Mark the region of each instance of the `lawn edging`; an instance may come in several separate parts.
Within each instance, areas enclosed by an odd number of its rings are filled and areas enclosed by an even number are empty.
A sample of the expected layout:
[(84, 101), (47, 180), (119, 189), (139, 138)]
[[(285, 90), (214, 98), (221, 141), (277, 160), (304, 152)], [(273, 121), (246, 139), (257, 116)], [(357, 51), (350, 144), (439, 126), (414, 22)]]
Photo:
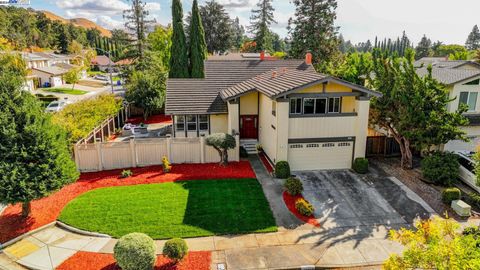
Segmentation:
[(96, 232), (92, 232), (80, 229), (74, 227), (57, 220), (56, 223), (59, 227), (70, 232), (86, 236), (104, 238), (112, 238), (110, 235)]
[(48, 228), (52, 227), (56, 225), (56, 221), (49, 223), (38, 228), (32, 230), (28, 232), (14, 238), (2, 244), (1, 242), (0, 244), (0, 250), (2, 250), (20, 241), (29, 236)]

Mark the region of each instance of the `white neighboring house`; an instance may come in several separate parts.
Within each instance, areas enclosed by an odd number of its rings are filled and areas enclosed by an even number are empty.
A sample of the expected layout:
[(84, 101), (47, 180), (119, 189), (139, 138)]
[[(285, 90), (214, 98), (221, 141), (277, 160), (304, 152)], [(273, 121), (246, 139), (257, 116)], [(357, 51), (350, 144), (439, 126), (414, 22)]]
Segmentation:
[(59, 67), (51, 66), (53, 67), (33, 68), (32, 70), (32, 74), (38, 76), (39, 80), (41, 86), (44, 87), (48, 84), (52, 87), (56, 87), (61, 86), (64, 84), (63, 75), (69, 71)]
[[(61, 68), (66, 70), (69, 71), (74, 68), (78, 68), (80, 67), (75, 65), (64, 63), (56, 63), (58, 64), (54, 64), (53, 66)], [(82, 69), (80, 73), (80, 79), (87, 79), (88, 75), (86, 70), (84, 69)]]

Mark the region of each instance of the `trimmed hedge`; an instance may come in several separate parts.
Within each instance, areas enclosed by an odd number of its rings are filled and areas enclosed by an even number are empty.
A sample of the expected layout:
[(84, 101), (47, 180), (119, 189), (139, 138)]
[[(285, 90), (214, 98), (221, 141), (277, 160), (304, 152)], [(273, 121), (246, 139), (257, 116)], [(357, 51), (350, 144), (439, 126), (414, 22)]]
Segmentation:
[(284, 184), (284, 187), (289, 194), (293, 196), (295, 196), (299, 194), (303, 191), (303, 185), (301, 181), (297, 178), (295, 178), (291, 177), (287, 179)]
[(301, 214), (308, 217), (308, 216), (312, 216), (314, 212), (314, 208), (313, 207), (309, 202), (302, 198), (299, 199), (295, 201), (295, 207), (298, 211)]
[(434, 153), (424, 158), (421, 162), (421, 166), (423, 177), (428, 181), (440, 185), (449, 187), (453, 185), (457, 180), (459, 176), (459, 164), (457, 156), (453, 153), (449, 152), (434, 152)]
[(358, 173), (361, 174), (366, 174), (368, 171), (369, 162), (368, 159), (364, 158), (356, 158), (354, 161), (353, 166), (353, 170)]
[(289, 178), (291, 175), (289, 164), (287, 161), (278, 161), (275, 166), (275, 175), (277, 178), (284, 179)]
[(452, 201), (457, 200), (459, 200), (461, 197), (461, 191), (457, 188), (448, 188), (442, 191), (442, 201), (445, 203), (450, 205)]
[(188, 251), (188, 247), (186, 243), (183, 239), (178, 238), (174, 238), (172, 239), (167, 241), (164, 246), (163, 250), (163, 254), (169, 258), (177, 262), (181, 260), (187, 255)]
[(156, 260), (156, 247), (153, 240), (148, 236), (144, 234), (140, 233), (130, 233), (120, 238), (114, 248), (114, 257), (119, 267), (123, 270), (152, 270), (155, 264)]

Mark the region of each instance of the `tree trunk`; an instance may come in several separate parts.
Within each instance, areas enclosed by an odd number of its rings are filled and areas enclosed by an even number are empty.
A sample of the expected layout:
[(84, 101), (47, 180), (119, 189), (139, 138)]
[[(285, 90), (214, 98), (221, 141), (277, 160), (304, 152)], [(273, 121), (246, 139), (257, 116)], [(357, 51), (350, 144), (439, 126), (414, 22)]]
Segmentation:
[(227, 149), (223, 149), (222, 160), (221, 165), (223, 166), (227, 166), (228, 164), (228, 151)]
[(401, 137), (394, 135), (395, 140), (397, 141), (400, 147), (401, 155), (401, 167), (404, 169), (409, 170), (413, 168), (413, 156), (410, 147), (410, 142), (406, 139), (403, 137)]
[(28, 217), (31, 211), (31, 202), (29, 201), (27, 202), (22, 203), (22, 217), (24, 218)]

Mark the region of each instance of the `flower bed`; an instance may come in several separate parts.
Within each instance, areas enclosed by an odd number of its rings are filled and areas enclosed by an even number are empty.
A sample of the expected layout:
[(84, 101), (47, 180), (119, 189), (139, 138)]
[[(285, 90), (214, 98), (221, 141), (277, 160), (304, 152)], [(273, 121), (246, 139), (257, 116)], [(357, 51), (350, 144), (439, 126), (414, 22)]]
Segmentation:
[(127, 122), (130, 123), (137, 125), (141, 123), (148, 124), (157, 124), (164, 123), (166, 124), (173, 123), (171, 116), (163, 115), (165, 114), (162, 114), (158, 115), (153, 115), (147, 118), (147, 120), (143, 120), (145, 119), (142, 117), (129, 118)]
[(298, 212), (298, 211), (295, 206), (295, 203), (297, 199), (303, 198), (303, 196), (301, 195), (293, 196), (288, 193), (289, 192), (284, 191), (283, 194), (283, 198), (285, 203), (287, 207), (290, 211), (293, 214), (299, 219), (316, 227), (320, 227), (320, 224), (314, 216), (308, 217), (304, 216)]
[[(121, 270), (116, 264), (113, 254), (107, 254), (87, 252), (79, 252), (74, 255), (62, 263), (56, 270)], [(211, 252), (203, 251), (199, 252), (190, 252), (183, 261), (176, 265), (173, 264), (172, 261), (160, 255), (157, 258), (157, 262), (154, 269), (157, 270), (209, 270), (211, 262)]]
[(130, 178), (120, 179), (120, 174), (122, 170), (105, 171), (96, 173), (83, 173), (78, 181), (63, 188), (59, 191), (45, 198), (39, 200), (33, 201), (31, 205), (32, 211), (29, 218), (25, 220), (21, 216), (21, 204), (8, 206), (0, 216), (0, 243), (3, 243), (27, 232), (52, 222), (56, 220), (62, 210), (69, 201), (86, 192), (95, 189), (105, 187), (171, 182), (189, 180), (244, 178), (256, 178), (255, 174), (252, 169), (248, 161), (241, 162), (232, 162), (226, 167), (219, 166), (218, 164), (184, 164), (174, 165), (171, 172), (166, 174), (162, 173), (162, 166), (155, 166), (131, 169), (134, 175)]
[(266, 154), (260, 153), (259, 155), (261, 160), (263, 164), (266, 169), (270, 174), (273, 173), (274, 170), (272, 166), (265, 155)]

